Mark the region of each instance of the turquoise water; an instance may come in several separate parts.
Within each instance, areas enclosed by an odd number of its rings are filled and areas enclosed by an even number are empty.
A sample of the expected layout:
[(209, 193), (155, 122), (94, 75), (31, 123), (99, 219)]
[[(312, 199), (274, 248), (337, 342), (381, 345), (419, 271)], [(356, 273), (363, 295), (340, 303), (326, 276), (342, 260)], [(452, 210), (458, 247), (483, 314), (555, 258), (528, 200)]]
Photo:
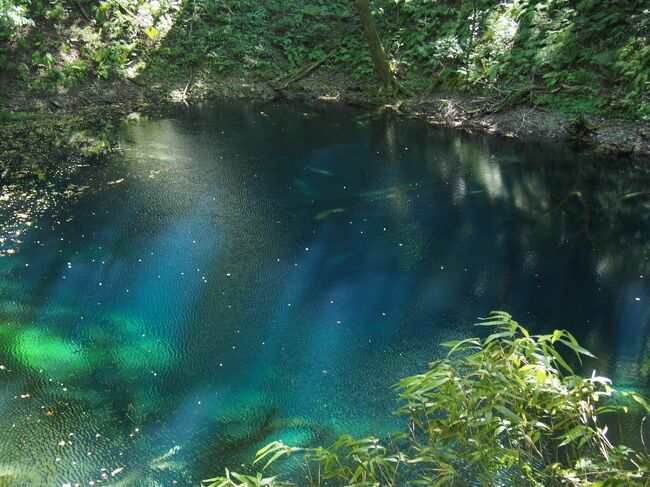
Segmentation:
[(397, 403), (390, 385), (443, 354), (439, 342), (478, 334), (471, 324), (491, 309), (506, 309), (531, 329), (568, 328), (599, 358), (584, 365), (609, 375), (623, 387), (646, 389), (650, 378), (648, 356), (650, 313), (647, 198), (621, 196), (649, 188), (650, 177), (625, 163), (605, 164), (551, 145), (518, 143), (432, 128), (421, 122), (338, 107), (234, 102), (162, 111), (120, 129), (121, 150), (107, 162), (80, 168), (47, 190), (17, 192), (0, 200), (0, 388), (0, 486), (55, 486), (103, 480), (109, 485), (140, 486), (196, 485), (199, 480), (249, 461), (257, 448), (277, 438), (295, 444), (328, 441), (343, 433), (384, 435), (403, 425), (391, 412)]

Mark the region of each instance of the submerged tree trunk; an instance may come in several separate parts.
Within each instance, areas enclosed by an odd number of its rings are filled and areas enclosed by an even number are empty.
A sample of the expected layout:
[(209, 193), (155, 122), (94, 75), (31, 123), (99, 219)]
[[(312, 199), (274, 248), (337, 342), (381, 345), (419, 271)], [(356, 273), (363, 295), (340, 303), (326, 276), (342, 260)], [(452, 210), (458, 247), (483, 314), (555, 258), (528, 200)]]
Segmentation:
[(385, 51), (380, 39), (372, 17), (368, 0), (354, 0), (365, 34), (371, 53), (375, 67), (380, 83), (380, 91), (389, 94), (393, 94), (402, 91), (390, 68)]

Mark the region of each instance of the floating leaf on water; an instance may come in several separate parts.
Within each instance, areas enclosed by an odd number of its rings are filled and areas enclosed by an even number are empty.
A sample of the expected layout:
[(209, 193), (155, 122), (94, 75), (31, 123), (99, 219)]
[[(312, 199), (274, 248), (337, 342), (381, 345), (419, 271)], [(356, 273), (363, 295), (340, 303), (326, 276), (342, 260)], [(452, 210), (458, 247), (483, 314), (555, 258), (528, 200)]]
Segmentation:
[(307, 166), (306, 169), (316, 174), (332, 177), (335, 174), (330, 171), (311, 166)]
[(344, 208), (336, 208), (329, 210), (325, 211), (318, 214), (313, 218), (316, 220), (323, 220), (332, 214), (341, 213), (345, 212), (347, 210)]

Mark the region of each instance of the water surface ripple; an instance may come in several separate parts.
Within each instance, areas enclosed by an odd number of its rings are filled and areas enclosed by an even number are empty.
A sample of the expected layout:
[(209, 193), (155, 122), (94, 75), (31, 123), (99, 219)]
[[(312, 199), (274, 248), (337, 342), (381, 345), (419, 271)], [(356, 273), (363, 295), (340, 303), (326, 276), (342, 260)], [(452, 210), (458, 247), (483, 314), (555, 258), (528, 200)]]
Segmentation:
[(52, 212), (38, 211), (18, 239), (6, 205), (1, 228), (11, 228), (13, 250), (0, 260), (0, 486), (56, 486), (110, 479), (109, 485), (150, 486), (195, 485), (200, 479), (249, 461), (258, 447), (277, 439), (297, 444), (328, 441), (343, 433), (385, 435), (401, 426), (403, 419), (392, 415), (396, 396), (389, 386), (443, 354), (438, 343), (479, 333), (470, 324), (491, 309), (507, 309), (534, 330), (567, 327), (600, 358), (584, 367), (597, 367), (624, 387), (646, 388), (650, 374), (647, 218), (647, 198), (619, 198), (648, 187), (648, 177), (624, 165), (608, 166), (548, 145), (517, 143), (431, 128), (422, 122), (342, 108), (233, 102), (167, 111), (124, 127), (119, 133), (122, 151), (105, 164), (82, 169), (70, 183), (87, 189)]

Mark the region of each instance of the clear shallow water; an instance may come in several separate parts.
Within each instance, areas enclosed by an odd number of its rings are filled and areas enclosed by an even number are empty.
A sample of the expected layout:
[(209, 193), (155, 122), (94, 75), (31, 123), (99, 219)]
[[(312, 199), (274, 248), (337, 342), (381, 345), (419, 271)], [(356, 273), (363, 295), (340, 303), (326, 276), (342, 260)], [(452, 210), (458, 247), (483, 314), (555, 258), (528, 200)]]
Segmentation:
[(625, 166), (604, 166), (549, 145), (526, 145), (434, 129), (423, 123), (334, 107), (227, 103), (168, 111), (121, 129), (122, 153), (100, 167), (84, 167), (59, 189), (76, 195), (28, 214), (31, 195), (20, 196), (5, 204), (0, 215), (14, 252), (0, 261), (0, 486), (83, 484), (109, 476), (111, 485), (195, 485), (198, 480), (249, 461), (257, 448), (278, 438), (295, 444), (329, 440), (343, 433), (384, 435), (399, 427), (392, 384), (443, 354), (439, 342), (478, 334), (471, 324), (491, 309), (506, 309), (534, 330), (567, 327), (600, 358), (584, 365), (612, 376), (620, 386), (646, 389), (649, 380), (648, 339), (650, 312), (647, 200), (641, 197), (620, 201), (622, 195), (647, 188), (650, 178)]

